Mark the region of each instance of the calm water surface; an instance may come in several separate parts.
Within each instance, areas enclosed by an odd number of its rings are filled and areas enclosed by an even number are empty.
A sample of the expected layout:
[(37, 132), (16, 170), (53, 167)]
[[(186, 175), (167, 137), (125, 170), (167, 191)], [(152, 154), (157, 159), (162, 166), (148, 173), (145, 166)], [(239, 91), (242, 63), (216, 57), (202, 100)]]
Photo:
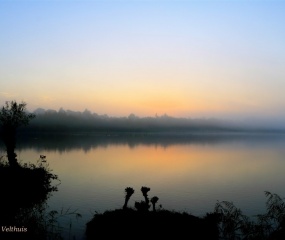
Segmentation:
[[(34, 162), (38, 159), (40, 154), (46, 155), (50, 167), (59, 177), (61, 181), (58, 192), (55, 192), (49, 200), (50, 209), (57, 210), (66, 209), (70, 207), (83, 215), (79, 221), (72, 219), (72, 230), (65, 232), (66, 239), (69, 233), (77, 239), (84, 239), (85, 223), (91, 219), (95, 211), (101, 213), (109, 209), (121, 208), (124, 202), (124, 189), (129, 186), (136, 190), (129, 203), (132, 207), (135, 201), (143, 200), (140, 190), (141, 186), (147, 186), (151, 188), (149, 196), (158, 196), (163, 208), (179, 211), (185, 211), (201, 217), (207, 212), (213, 211), (216, 202), (226, 200), (231, 201), (245, 213), (250, 216), (265, 211), (265, 190), (285, 196), (285, 136), (280, 134), (216, 134), (194, 135), (164, 135), (156, 136), (148, 135), (104, 136), (82, 135), (78, 134), (70, 136), (34, 137), (26, 141), (20, 141), (18, 145), (18, 158), (24, 162)], [(61, 223), (65, 228), (71, 219), (63, 219)]]

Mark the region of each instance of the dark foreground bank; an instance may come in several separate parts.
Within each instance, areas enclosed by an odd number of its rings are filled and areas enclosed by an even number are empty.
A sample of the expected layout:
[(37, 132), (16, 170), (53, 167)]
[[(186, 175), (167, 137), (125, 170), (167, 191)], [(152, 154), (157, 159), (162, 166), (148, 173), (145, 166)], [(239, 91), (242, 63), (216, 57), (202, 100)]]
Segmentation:
[(140, 238), (155, 239), (212, 239), (219, 239), (218, 224), (218, 219), (216, 214), (208, 214), (203, 218), (199, 218), (189, 214), (165, 210), (141, 212), (133, 209), (118, 209), (113, 211), (107, 211), (102, 214), (96, 214), (91, 221), (87, 223), (86, 233), (87, 239), (136, 239)]
[[(276, 194), (265, 192), (267, 198), (266, 205), (267, 209), (266, 213), (257, 215), (255, 220), (251, 219), (243, 214), (241, 210), (235, 207), (232, 202), (223, 201), (217, 203), (213, 212), (207, 214), (203, 217), (197, 217), (184, 212), (183, 213), (161, 209), (157, 210), (155, 206), (159, 197), (148, 198), (148, 192), (150, 188), (142, 186), (141, 190), (145, 200), (140, 202), (135, 202), (134, 208), (128, 208), (127, 205), (130, 198), (135, 191), (129, 187), (125, 189), (125, 203), (122, 209), (118, 209), (111, 211), (107, 211), (102, 214), (95, 213), (93, 219), (86, 224), (86, 235), (88, 240), (103, 239), (135, 239), (139, 238), (146, 239), (184, 239), (203, 240), (207, 239), (212, 240), (220, 239), (231, 240), (285, 240), (285, 204), (284, 200)], [(150, 210), (152, 203), (152, 211)]]

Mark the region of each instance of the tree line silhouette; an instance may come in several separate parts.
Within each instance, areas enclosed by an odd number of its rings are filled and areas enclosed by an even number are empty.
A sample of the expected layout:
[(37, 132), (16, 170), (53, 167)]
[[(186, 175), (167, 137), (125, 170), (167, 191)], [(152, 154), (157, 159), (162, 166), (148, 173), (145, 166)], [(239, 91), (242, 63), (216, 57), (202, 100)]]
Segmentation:
[(47, 132), (55, 131), (59, 132), (70, 131), (92, 131), (103, 132), (107, 131), (124, 132), (145, 132), (174, 131), (183, 131), (187, 130), (195, 131), (200, 130), (207, 131), (220, 130), (218, 131), (240, 130), (241, 127), (232, 123), (215, 119), (209, 119), (203, 118), (199, 119), (181, 118), (176, 118), (166, 115), (151, 117), (139, 117), (131, 113), (128, 117), (111, 117), (107, 115), (99, 115), (86, 110), (83, 112), (78, 112), (60, 109), (59, 111), (38, 109), (33, 113), (37, 116), (26, 129), (26, 131), (49, 131)]

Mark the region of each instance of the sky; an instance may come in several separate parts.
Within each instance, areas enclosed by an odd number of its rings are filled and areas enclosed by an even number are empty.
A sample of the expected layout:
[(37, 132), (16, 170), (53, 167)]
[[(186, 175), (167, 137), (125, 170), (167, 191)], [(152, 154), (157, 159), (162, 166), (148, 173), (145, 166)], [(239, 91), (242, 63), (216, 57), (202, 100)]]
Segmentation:
[(25, 101), (29, 110), (40, 108), (57, 110), (61, 108), (77, 111), (89, 110), (101, 114), (112, 116), (128, 116), (131, 112), (138, 116), (152, 116), (166, 114), (176, 117), (235, 118), (260, 118), (285, 122), (285, 27), (285, 1), (241, 0), (171, 0), (116, 0), (112, 1), (32, 0), (0, 0), (0, 105), (12, 100)]

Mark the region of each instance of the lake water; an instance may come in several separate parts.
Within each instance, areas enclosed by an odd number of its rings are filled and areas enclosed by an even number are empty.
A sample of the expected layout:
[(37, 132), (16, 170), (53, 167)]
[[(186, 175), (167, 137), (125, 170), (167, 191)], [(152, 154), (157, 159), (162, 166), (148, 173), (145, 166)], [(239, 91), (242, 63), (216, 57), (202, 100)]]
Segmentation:
[[(85, 223), (91, 219), (95, 211), (101, 213), (108, 210), (122, 207), (124, 202), (124, 188), (133, 187), (136, 191), (129, 202), (129, 206), (133, 206), (135, 201), (143, 200), (140, 190), (141, 186), (146, 186), (151, 188), (149, 196), (159, 196), (158, 203), (168, 210), (185, 211), (201, 217), (207, 212), (213, 211), (217, 201), (231, 201), (245, 213), (249, 216), (264, 212), (266, 199), (263, 191), (276, 193), (283, 197), (285, 196), (285, 135), (279, 134), (264, 134), (260, 133), (250, 134), (211, 134), (131, 134), (117, 135), (113, 134), (89, 135), (84, 134), (35, 137), (19, 141), (17, 148), (18, 159), (24, 162), (36, 162), (40, 154), (46, 155), (49, 166), (61, 181), (58, 192), (55, 192), (48, 202), (51, 210), (58, 210), (70, 208), (79, 212), (83, 217), (77, 221), (73, 217), (71, 231), (65, 231), (65, 238), (69, 234), (77, 239), (84, 239)], [(60, 222), (65, 228), (70, 219), (65, 219)]]

